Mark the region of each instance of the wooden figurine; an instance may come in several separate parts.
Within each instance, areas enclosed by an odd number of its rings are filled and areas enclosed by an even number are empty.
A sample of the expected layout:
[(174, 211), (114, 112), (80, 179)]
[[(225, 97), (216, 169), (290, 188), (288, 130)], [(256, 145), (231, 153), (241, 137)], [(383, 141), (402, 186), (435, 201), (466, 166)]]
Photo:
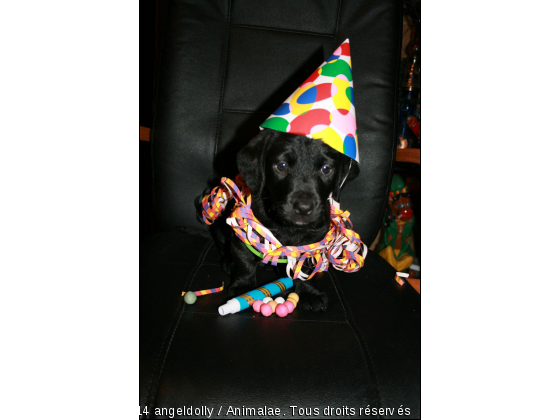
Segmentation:
[(387, 261), (398, 271), (403, 271), (409, 268), (413, 261), (414, 253), (412, 246), (412, 231), (415, 221), (412, 208), (412, 202), (404, 178), (396, 173), (393, 177), (384, 219), (384, 226), (380, 242), (377, 248), (379, 255)]

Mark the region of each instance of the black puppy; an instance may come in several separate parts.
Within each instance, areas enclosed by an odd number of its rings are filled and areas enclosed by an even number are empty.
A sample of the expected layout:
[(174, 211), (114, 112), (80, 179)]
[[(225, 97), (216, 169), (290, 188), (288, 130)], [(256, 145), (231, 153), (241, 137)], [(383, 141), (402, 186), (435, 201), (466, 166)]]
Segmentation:
[[(237, 155), (237, 166), (252, 194), (252, 210), (259, 221), (284, 245), (300, 246), (317, 242), (324, 238), (330, 226), (330, 207), (328, 201), (331, 192), (337, 200), (341, 185), (355, 178), (359, 172), (359, 166), (349, 158), (318, 140), (268, 129), (264, 129), (261, 133), (251, 140)], [(256, 269), (260, 259), (251, 252), (243, 242), (234, 237), (231, 241), (231, 282), (228, 292), (230, 298), (256, 288)], [(319, 291), (307, 281), (294, 280), (294, 288), (300, 299), (299, 303), (303, 309), (326, 310), (328, 303), (327, 295)]]

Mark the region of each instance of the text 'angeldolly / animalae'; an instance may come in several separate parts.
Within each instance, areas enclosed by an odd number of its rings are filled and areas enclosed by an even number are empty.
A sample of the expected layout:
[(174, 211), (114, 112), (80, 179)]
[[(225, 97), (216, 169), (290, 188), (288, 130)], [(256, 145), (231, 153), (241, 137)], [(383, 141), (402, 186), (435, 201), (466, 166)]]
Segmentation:
[(251, 407), (243, 406), (239, 407), (229, 406), (220, 406), (217, 410), (213, 407), (204, 406), (196, 407), (192, 406), (172, 407), (156, 407), (150, 412), (146, 406), (139, 406), (140, 414), (150, 418), (150, 415), (169, 418), (182, 417), (202, 417), (206, 418), (229, 417), (247, 417), (256, 416), (285, 417), (289, 418), (296, 417), (334, 417), (341, 416), (352, 417), (397, 415), (402, 416), (411, 416), (410, 408), (405, 407), (401, 404), (398, 408), (390, 407), (373, 407), (369, 405), (365, 407), (358, 408), (345, 406), (339, 407), (303, 407), (290, 404), (289, 408), (281, 409), (277, 407), (264, 406), (258, 407)]

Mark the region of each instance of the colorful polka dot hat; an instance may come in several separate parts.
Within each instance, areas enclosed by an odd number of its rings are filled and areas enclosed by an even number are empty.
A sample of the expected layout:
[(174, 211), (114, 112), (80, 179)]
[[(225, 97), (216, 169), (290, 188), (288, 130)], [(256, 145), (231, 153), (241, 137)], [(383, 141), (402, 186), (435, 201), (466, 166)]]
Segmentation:
[(304, 135), (310, 138), (319, 139), (336, 150), (359, 162), (359, 157), (357, 131), (353, 93), (353, 83), (349, 40), (347, 38), (321, 66), (314, 71), (309, 78), (298, 87), (270, 117), (261, 124), (260, 129), (267, 128), (288, 133)]

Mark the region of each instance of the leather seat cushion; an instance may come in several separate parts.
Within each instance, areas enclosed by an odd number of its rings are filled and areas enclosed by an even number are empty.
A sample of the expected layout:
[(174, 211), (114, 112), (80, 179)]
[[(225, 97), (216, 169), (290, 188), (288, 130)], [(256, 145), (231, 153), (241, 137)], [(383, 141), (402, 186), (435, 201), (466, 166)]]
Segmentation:
[[(141, 248), (141, 309), (140, 313), (141, 403), (150, 407), (181, 407), (194, 400), (198, 406), (217, 407), (254, 407), (267, 406), (280, 408), (284, 414), (291, 415), (290, 406), (309, 407), (393, 407), (397, 409), (403, 404), (419, 415), (420, 375), (419, 371), (420, 321), (419, 296), (409, 284), (400, 287), (393, 279), (394, 269), (377, 255), (370, 253), (363, 269), (356, 273), (346, 274), (332, 269), (313, 280), (330, 298), (327, 312), (311, 312), (298, 308), (284, 319), (274, 315), (267, 318), (248, 309), (237, 314), (220, 316), (216, 309), (227, 300), (224, 292), (199, 297), (194, 305), (185, 305), (180, 292), (218, 287), (230, 277), (221, 270), (218, 252), (211, 241), (201, 236), (176, 233), (161, 233), (144, 242)], [(258, 284), (264, 284), (285, 275), (284, 270), (278, 271), (267, 266), (258, 271)]]

